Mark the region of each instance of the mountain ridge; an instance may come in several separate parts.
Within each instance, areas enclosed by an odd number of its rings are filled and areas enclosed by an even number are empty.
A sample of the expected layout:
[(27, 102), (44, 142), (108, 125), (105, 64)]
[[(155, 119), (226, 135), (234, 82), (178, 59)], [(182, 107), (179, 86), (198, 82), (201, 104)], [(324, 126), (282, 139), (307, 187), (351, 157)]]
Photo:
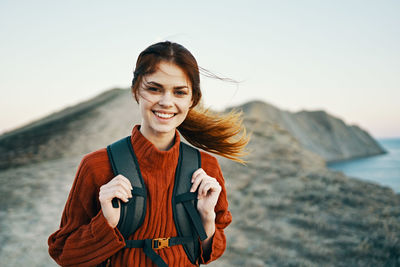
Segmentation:
[(320, 155), (328, 162), (347, 160), (356, 158), (372, 156), (387, 153), (368, 132), (356, 125), (348, 125), (342, 120), (322, 110), (309, 111), (303, 110), (296, 112), (292, 112), (280, 109), (268, 103), (260, 101), (253, 101), (234, 108), (237, 109), (242, 109), (246, 117), (254, 118), (260, 120), (267, 120), (278, 124), (292, 134), (305, 148), (314, 152)]
[[(345, 160), (387, 153), (366, 131), (355, 125), (346, 125), (342, 120), (331, 115), (323, 110), (290, 112), (261, 101), (251, 101), (234, 108), (243, 110), (245, 117), (260, 120), (267, 120), (278, 124), (296, 138), (307, 149), (316, 153), (321, 156), (328, 162)], [(0, 169), (18, 166), (32, 162), (61, 157), (64, 154), (84, 153), (84, 150), (79, 148), (71, 149), (67, 147), (59, 147), (62, 152), (52, 148), (50, 154), (46, 148), (47, 144), (55, 144), (61, 137), (57, 137), (71, 125), (76, 124), (82, 116), (87, 116), (104, 106), (110, 106), (110, 110), (118, 110), (108, 103), (115, 101), (122, 101), (122, 106), (132, 110), (132, 114), (136, 114), (136, 122), (140, 121), (134, 102), (126, 103), (130, 93), (129, 89), (112, 89), (102, 93), (97, 96), (49, 115), (16, 129), (0, 135)], [(74, 128), (86, 127), (78, 125)], [(92, 145), (89, 149), (96, 149)], [(76, 134), (74, 138), (79, 138)]]

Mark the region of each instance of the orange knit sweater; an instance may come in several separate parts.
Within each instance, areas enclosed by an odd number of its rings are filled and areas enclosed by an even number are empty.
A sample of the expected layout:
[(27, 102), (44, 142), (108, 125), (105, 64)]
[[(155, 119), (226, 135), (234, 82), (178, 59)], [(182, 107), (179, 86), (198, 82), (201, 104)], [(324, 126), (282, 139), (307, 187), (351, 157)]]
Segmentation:
[[(124, 239), (117, 228), (110, 227), (102, 213), (98, 198), (100, 186), (107, 183), (114, 177), (108, 158), (107, 152), (104, 148), (86, 155), (81, 161), (63, 213), (59, 230), (52, 234), (48, 240), (50, 256), (59, 264), (63, 266), (96, 266), (111, 256), (111, 266), (155, 266), (151, 260), (144, 254), (141, 248), (126, 249)], [(141, 239), (177, 236), (171, 204), (175, 173), (175, 169), (178, 161), (180, 136), (176, 131), (175, 143), (172, 148), (167, 151), (160, 151), (141, 134), (138, 125), (133, 128), (131, 140), (147, 190), (147, 200), (146, 215), (142, 226), (128, 239)], [(208, 175), (217, 179), (222, 186), (222, 190), (215, 208), (216, 216), (216, 230), (212, 240), (211, 255), (206, 255), (202, 252), (200, 263), (207, 263), (216, 259), (222, 255), (226, 247), (226, 241), (223, 229), (228, 226), (232, 219), (231, 214), (228, 210), (227, 196), (222, 173), (216, 158), (201, 151), (202, 167)], [(169, 266), (193, 266), (187, 257), (181, 244), (156, 251)]]

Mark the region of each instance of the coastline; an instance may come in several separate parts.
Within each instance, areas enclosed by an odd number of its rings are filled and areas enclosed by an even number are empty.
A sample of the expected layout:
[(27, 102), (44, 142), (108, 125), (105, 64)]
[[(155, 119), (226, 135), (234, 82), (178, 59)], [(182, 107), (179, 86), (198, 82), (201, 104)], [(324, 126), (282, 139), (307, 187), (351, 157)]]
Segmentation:
[(383, 186), (389, 186), (396, 194), (400, 194), (400, 137), (393, 137), (389, 138), (380, 138), (375, 140), (387, 151), (384, 153), (372, 156), (351, 158), (347, 160), (333, 161), (327, 162), (327, 167), (332, 170), (343, 172), (347, 176), (356, 178), (365, 181), (373, 182)]

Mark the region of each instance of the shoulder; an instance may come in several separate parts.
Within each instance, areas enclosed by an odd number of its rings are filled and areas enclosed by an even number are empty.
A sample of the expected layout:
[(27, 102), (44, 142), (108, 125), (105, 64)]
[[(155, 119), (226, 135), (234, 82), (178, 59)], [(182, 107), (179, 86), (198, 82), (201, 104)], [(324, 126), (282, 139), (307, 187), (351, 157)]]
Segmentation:
[(205, 166), (211, 165), (216, 166), (216, 165), (219, 166), (219, 164), (217, 158), (209, 153), (208, 153), (204, 151), (200, 151), (202, 167)]
[(222, 173), (221, 168), (218, 161), (216, 157), (206, 152), (202, 151), (200, 151), (201, 159), (201, 168), (210, 176), (218, 179), (219, 180), (223, 180), (223, 176)]
[(106, 148), (101, 148), (101, 149), (94, 151), (83, 156), (78, 169), (78, 175), (87, 177), (87, 182), (100, 186), (109, 181), (113, 176), (111, 165), (108, 156)]
[(103, 167), (108, 161), (108, 156), (106, 148), (101, 148), (101, 149), (91, 152), (83, 156), (81, 163), (82, 164), (85, 166), (90, 167)]

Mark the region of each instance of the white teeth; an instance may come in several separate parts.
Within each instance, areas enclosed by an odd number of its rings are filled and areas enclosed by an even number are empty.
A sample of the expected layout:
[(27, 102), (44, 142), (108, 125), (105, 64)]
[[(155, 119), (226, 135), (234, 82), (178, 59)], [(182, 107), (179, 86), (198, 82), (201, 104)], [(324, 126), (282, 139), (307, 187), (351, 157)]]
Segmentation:
[(175, 115), (172, 113), (168, 114), (164, 113), (154, 112), (156, 116), (160, 117), (161, 118), (167, 118), (165, 119), (173, 117)]

